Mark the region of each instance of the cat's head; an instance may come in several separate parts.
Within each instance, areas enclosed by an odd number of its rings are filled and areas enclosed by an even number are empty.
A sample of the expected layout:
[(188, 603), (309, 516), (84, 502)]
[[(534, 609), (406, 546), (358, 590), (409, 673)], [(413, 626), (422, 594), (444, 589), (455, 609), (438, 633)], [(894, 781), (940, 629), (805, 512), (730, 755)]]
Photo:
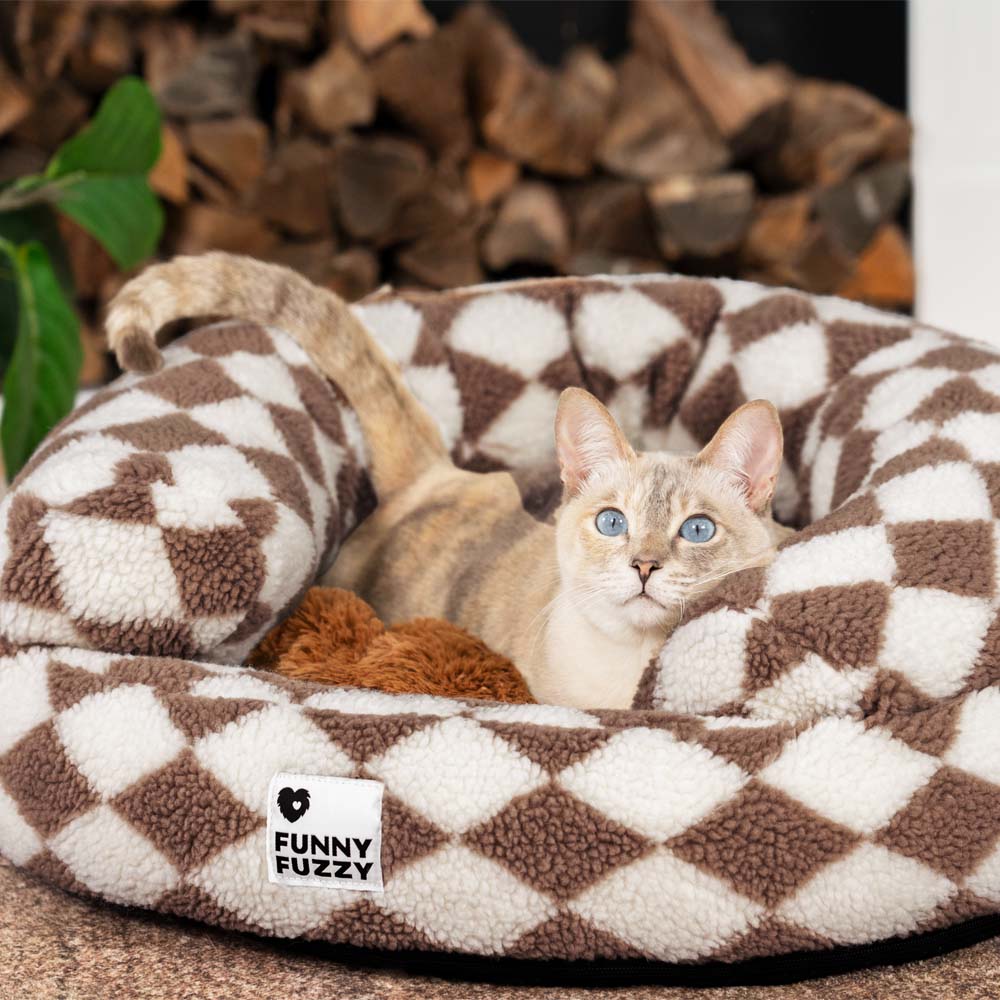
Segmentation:
[(563, 594), (591, 624), (612, 637), (625, 638), (638, 631), (665, 630), (676, 624), (687, 602), (715, 586), (725, 575), (770, 561), (774, 553), (771, 501), (782, 458), (782, 430), (776, 410), (768, 401), (757, 400), (740, 407), (723, 424), (708, 445), (696, 456), (634, 451), (607, 409), (587, 391), (573, 388), (561, 394), (556, 422), (556, 443), (565, 497), (557, 517), (558, 558)]

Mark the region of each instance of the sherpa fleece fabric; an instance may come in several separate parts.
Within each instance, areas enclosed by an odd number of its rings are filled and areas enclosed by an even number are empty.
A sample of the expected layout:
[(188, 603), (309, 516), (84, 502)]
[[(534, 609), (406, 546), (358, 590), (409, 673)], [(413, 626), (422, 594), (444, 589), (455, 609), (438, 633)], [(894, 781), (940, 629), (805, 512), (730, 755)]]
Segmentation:
[[(534, 281), (436, 294), (384, 294), (358, 306), (359, 314), (405, 369), (413, 390), (436, 416), (458, 462), (473, 469), (518, 468), (527, 507), (546, 517), (546, 495), (532, 469), (553, 460), (552, 422), (559, 389), (582, 383), (604, 399), (640, 448), (696, 448), (740, 402), (769, 397), (782, 413), (788, 456), (777, 512), (806, 527), (766, 570), (740, 574), (701, 601), (649, 666), (631, 712), (587, 711), (327, 688), (234, 666), (334, 557), (339, 541), (372, 506), (355, 418), (285, 335), (234, 322), (200, 330), (170, 348), (162, 373), (120, 379), (71, 416), (40, 449), (0, 508), (0, 849), (16, 864), (74, 891), (269, 935), (306, 937), (387, 949), (415, 948), (498, 956), (728, 961), (910, 935), (1000, 910), (1000, 633), (996, 563), (1000, 481), (1000, 352), (857, 305), (734, 282), (644, 278)], [(269, 779), (280, 770), (382, 781), (384, 894), (273, 885), (266, 878), (264, 820)]]

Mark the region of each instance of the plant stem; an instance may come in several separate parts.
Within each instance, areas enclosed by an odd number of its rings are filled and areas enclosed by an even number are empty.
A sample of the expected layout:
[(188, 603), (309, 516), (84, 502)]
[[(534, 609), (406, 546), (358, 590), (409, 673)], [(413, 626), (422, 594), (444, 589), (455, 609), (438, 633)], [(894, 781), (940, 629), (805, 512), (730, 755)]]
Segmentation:
[(74, 172), (51, 181), (46, 181), (38, 186), (25, 189), (15, 185), (0, 191), (0, 212), (16, 211), (37, 204), (56, 203), (66, 189), (70, 187), (83, 177), (82, 172)]

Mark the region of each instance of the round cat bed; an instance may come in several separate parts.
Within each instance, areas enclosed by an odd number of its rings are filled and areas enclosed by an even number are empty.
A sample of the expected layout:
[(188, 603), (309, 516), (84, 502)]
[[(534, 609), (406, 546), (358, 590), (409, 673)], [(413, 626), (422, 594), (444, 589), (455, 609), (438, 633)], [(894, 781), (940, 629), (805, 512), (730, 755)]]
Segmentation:
[[(331, 562), (340, 541), (372, 507), (363, 442), (348, 407), (285, 334), (233, 321), (202, 329), (171, 345), (159, 374), (121, 377), (62, 422), (20, 475), (0, 508), (0, 851), (14, 863), (72, 891), (259, 934), (396, 950), (526, 959), (726, 963), (811, 951), (819, 965), (829, 950), (934, 932), (1000, 911), (1000, 703), (996, 517), (1000, 496), (1000, 352), (851, 303), (728, 281), (644, 277), (530, 281), (440, 293), (383, 293), (357, 306), (360, 317), (404, 367), (412, 389), (435, 415), (459, 465), (478, 470), (514, 469), (529, 511), (551, 513), (540, 467), (553, 460), (553, 417), (560, 388), (583, 384), (605, 401), (638, 447), (695, 449), (740, 402), (765, 396), (781, 410), (788, 454), (776, 501), (778, 517), (806, 528), (782, 548), (771, 568), (740, 573), (695, 605), (644, 674), (632, 711), (583, 711), (543, 705), (501, 705), (320, 687), (238, 667), (249, 650)], [(380, 783), (382, 892), (269, 882), (266, 856), (269, 785), (280, 771)]]

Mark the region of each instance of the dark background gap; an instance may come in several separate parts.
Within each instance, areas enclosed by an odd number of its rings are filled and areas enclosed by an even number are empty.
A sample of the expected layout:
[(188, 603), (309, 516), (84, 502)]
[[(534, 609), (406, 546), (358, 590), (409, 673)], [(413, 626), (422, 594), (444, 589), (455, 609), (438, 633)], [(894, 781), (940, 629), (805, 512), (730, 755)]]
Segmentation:
[[(906, 110), (907, 54), (907, 0), (717, 0), (716, 9), (727, 18), (735, 37), (754, 62), (781, 61), (799, 74), (852, 83), (899, 110)], [(524, 42), (544, 62), (554, 66), (575, 43), (589, 43), (598, 49), (605, 58), (614, 59), (626, 50), (629, 4), (622, 0), (493, 0), (492, 4)], [(448, 21), (465, 0), (425, 0), (425, 7), (440, 21)]]

